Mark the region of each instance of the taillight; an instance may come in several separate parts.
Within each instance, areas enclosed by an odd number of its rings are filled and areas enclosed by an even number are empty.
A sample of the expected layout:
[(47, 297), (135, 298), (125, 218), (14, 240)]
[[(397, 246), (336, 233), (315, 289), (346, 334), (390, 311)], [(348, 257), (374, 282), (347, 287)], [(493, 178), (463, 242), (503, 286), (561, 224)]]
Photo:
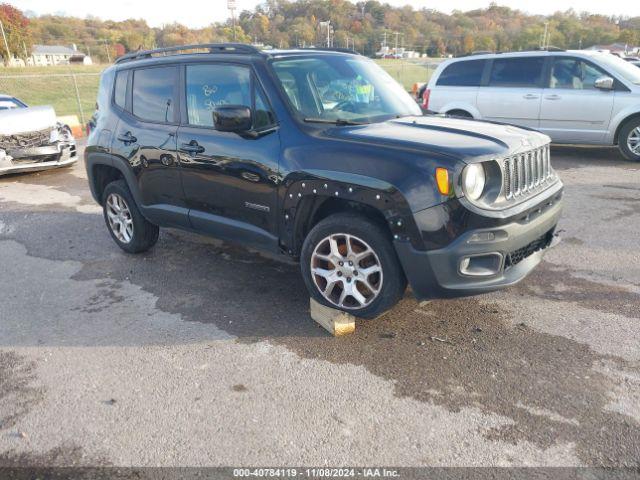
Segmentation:
[(426, 88), (423, 94), (423, 103), (422, 105), (424, 109), (428, 109), (429, 106), (430, 92), (431, 94), (430, 89)]

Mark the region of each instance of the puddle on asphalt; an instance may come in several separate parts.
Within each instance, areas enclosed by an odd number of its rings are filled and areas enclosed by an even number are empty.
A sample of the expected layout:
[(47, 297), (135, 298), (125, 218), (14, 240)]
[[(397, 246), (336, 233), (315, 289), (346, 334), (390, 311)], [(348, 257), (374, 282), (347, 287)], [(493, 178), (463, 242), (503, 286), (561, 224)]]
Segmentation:
[[(114, 253), (102, 240), (86, 243), (82, 255), (83, 269), (73, 277), (77, 280), (111, 279), (131, 282), (158, 297), (156, 308), (168, 313), (179, 313), (185, 321), (211, 323), (245, 343), (268, 341), (283, 346), (304, 358), (361, 366), (394, 384), (397, 395), (440, 405), (454, 412), (470, 407), (508, 418), (513, 423), (491, 431), (488, 438), (512, 442), (529, 441), (544, 449), (559, 443), (573, 444), (581, 461), (594, 465), (637, 465), (640, 454), (640, 426), (633, 418), (608, 410), (616, 382), (600, 371), (611, 368), (637, 371), (637, 367), (618, 358), (597, 354), (587, 346), (565, 337), (546, 334), (527, 327), (527, 318), (513, 319), (505, 307), (477, 298), (436, 301), (423, 305), (407, 297), (393, 311), (374, 321), (359, 322), (355, 335), (337, 339), (330, 337), (308, 318), (308, 299), (297, 266), (283, 263), (241, 249), (180, 232), (163, 232), (159, 245), (147, 254), (135, 256)], [(572, 277), (566, 270), (555, 270), (546, 264), (513, 291), (555, 302), (576, 302), (585, 308), (638, 318), (638, 296), (622, 289)], [(27, 246), (30, 255), (61, 258), (54, 246), (38, 243), (17, 227), (16, 239)], [(105, 228), (98, 221), (95, 228)]]

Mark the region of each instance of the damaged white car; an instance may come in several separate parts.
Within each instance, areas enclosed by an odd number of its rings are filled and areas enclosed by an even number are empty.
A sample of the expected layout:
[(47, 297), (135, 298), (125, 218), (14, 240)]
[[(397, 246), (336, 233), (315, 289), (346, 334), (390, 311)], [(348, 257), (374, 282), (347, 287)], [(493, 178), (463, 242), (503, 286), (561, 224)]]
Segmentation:
[(58, 122), (53, 108), (49, 106), (37, 107), (29, 107), (15, 98), (6, 96), (0, 96), (0, 175), (19, 172), (43, 170), (70, 165), (77, 161), (77, 154), (76, 143), (69, 127)]

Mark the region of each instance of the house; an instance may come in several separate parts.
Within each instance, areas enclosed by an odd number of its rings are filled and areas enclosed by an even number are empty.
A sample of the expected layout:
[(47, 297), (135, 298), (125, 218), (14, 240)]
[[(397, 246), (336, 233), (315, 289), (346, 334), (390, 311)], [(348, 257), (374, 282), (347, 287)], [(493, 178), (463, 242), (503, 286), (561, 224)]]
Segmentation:
[(32, 54), (28, 63), (35, 66), (46, 66), (57, 65), (78, 64), (91, 65), (92, 61), (90, 57), (76, 49), (76, 44), (69, 47), (56, 45), (33, 45)]
[(624, 56), (638, 53), (640, 47), (632, 46), (627, 44), (619, 43), (615, 43), (608, 45), (593, 45), (585, 50), (592, 50), (614, 54), (615, 55), (624, 57)]

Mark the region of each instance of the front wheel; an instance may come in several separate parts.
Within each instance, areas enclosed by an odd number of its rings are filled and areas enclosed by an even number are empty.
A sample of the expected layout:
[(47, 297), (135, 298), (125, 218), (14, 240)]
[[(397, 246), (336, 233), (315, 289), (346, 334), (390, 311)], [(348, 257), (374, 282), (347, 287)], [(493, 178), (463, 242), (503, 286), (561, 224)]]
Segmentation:
[(112, 237), (121, 249), (129, 253), (139, 253), (148, 250), (157, 242), (159, 234), (158, 226), (151, 224), (140, 212), (124, 180), (117, 180), (107, 185), (103, 193), (103, 213), (106, 224)]
[(377, 224), (359, 215), (349, 213), (332, 215), (318, 223), (307, 236), (304, 242), (301, 255), (301, 269), (306, 286), (311, 296), (321, 304), (365, 318), (376, 317), (397, 303), (404, 293), (407, 283), (390, 239), (390, 235)]
[(625, 158), (632, 161), (640, 162), (640, 118), (635, 118), (624, 124), (619, 133), (618, 145), (619, 149)]

